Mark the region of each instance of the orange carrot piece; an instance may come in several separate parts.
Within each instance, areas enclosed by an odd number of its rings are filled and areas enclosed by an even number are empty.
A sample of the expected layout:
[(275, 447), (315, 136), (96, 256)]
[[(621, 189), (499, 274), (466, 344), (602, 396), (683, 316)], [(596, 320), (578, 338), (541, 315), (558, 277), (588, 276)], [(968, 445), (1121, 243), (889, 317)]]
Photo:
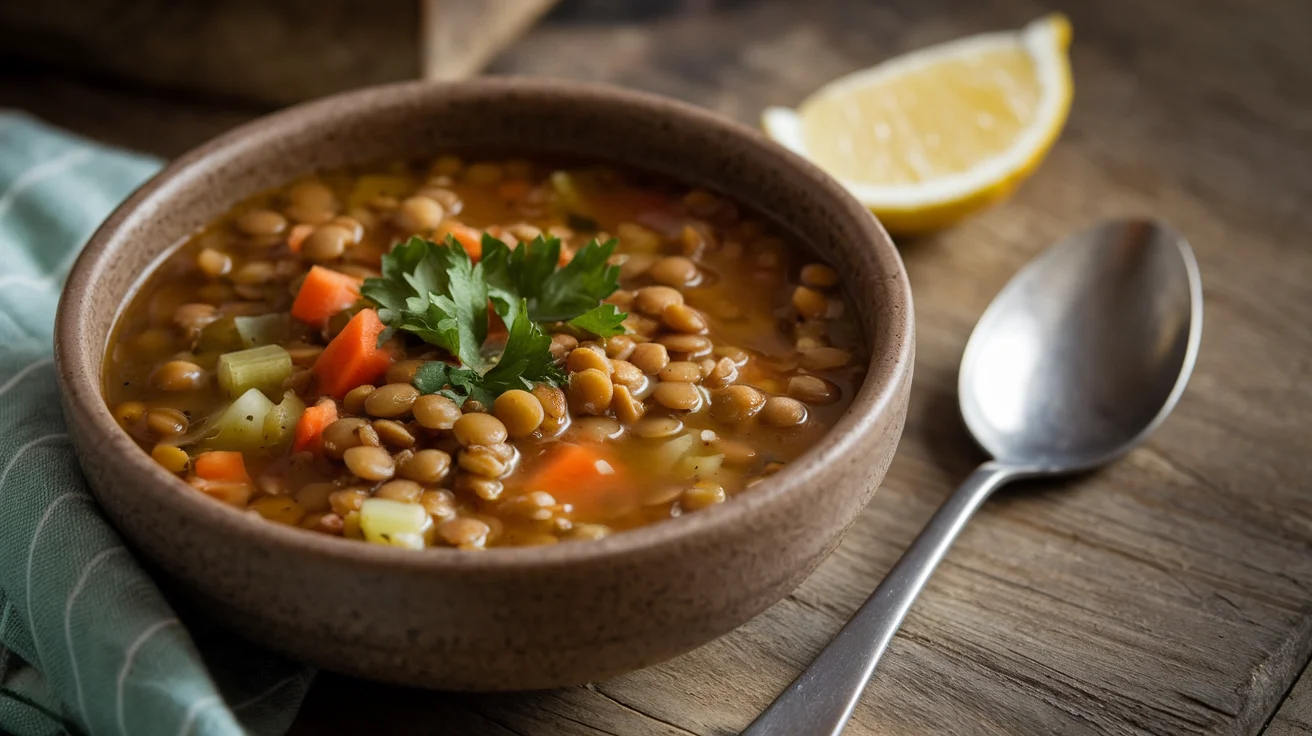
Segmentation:
[(378, 338), (385, 328), (374, 309), (363, 309), (354, 316), (337, 336), (327, 345), (314, 364), (311, 370), (317, 381), (319, 389), (325, 394), (341, 400), (348, 391), (358, 386), (375, 383), (382, 378), (392, 361), (392, 356), (387, 350), (378, 348)]
[(622, 504), (624, 493), (629, 486), (620, 466), (611, 455), (599, 447), (573, 444), (560, 444), (552, 451), (545, 464), (530, 479), (525, 488), (529, 490), (542, 490), (551, 494), (558, 502), (572, 504), (576, 511), (586, 516), (597, 516), (611, 507)]
[(197, 455), (194, 461), (194, 468), (197, 477), (209, 481), (236, 482), (250, 482), (250, 477), (245, 468), (243, 455), (239, 452), (231, 451), (209, 451)]
[(295, 226), (290, 230), (288, 237), (288, 246), (292, 253), (299, 254), (305, 239), (311, 234), (314, 228), (312, 225), (302, 223)]
[(508, 180), (501, 182), (498, 188), (498, 193), (501, 198), (506, 200), (517, 201), (525, 197), (530, 190), (531, 186), (527, 180)]
[(449, 232), (463, 247), (472, 261), (477, 262), (481, 259), (482, 251), (481, 243), (483, 231), (457, 222), (450, 222), (447, 227)]
[(295, 429), (295, 435), (293, 446), (294, 452), (311, 451), (317, 452), (322, 446), (322, 436), (324, 429), (338, 418), (336, 403), (327, 399), (323, 399), (313, 406), (305, 409), (300, 418)]
[(320, 325), (334, 315), (352, 306), (359, 300), (361, 280), (351, 276), (319, 266), (313, 266), (307, 274), (292, 306), (291, 313), (296, 318), (313, 325)]

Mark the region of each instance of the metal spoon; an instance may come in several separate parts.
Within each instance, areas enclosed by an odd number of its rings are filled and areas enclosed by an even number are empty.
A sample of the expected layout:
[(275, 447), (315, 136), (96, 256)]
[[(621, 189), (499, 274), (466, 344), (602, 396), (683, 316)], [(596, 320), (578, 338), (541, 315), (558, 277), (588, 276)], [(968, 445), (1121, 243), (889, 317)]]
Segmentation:
[(969, 518), (998, 487), (1017, 479), (1067, 475), (1091, 470), (1114, 460), (1143, 442), (1171, 411), (1184, 390), (1198, 354), (1202, 323), (1202, 289), (1197, 264), (1187, 241), (1164, 223), (1142, 220), (1105, 222), (1057, 243), (1026, 265), (990, 304), (967, 343), (959, 375), (959, 400), (964, 421), (977, 442), (994, 458), (978, 467), (943, 505), (865, 603), (808, 668), (743, 732), (743, 736), (835, 736), (841, 733), (883, 653), (925, 583)]

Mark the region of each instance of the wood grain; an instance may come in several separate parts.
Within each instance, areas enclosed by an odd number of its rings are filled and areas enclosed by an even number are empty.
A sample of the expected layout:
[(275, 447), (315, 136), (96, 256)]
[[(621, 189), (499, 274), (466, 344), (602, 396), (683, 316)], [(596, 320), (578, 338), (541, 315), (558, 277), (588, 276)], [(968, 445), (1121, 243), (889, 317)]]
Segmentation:
[[(957, 362), (973, 322), (1012, 273), (1050, 241), (1101, 216), (1148, 213), (1170, 220), (1194, 242), (1204, 276), (1205, 330), (1197, 372), (1177, 411), (1145, 447), (1103, 472), (1073, 481), (1018, 489), (990, 503), (964, 534), (917, 604), (854, 716), (852, 734), (1237, 734), (1306, 732), (1312, 687), (1305, 676), (1283, 709), (1277, 709), (1312, 655), (1312, 453), (1307, 452), (1312, 401), (1312, 211), (1312, 51), (1305, 41), (1312, 5), (1303, 0), (1160, 0), (1066, 0), (1051, 3), (1073, 19), (1076, 98), (1068, 128), (1047, 162), (1012, 200), (948, 232), (902, 244), (917, 300), (919, 348), (911, 411), (901, 450), (880, 493), (837, 552), (793, 595), (734, 633), (672, 662), (584, 688), (518, 695), (478, 696), (410, 692), (324, 676), (316, 686), (293, 733), (718, 735), (736, 733), (807, 663), (874, 586), (936, 507), (981, 457), (959, 424), (954, 389)], [(493, 71), (594, 79), (675, 95), (752, 124), (763, 105), (796, 103), (820, 83), (909, 49), (971, 33), (1020, 25), (1050, 8), (1030, 0), (755, 1), (610, 3), (566, 2), (494, 64)], [(0, 105), (26, 96), (55, 121), (118, 139), (150, 141), (143, 131), (118, 131), (78, 113), (71, 103), (90, 93), (110, 117), (149, 125), (147, 110), (176, 103), (156, 100), (111, 101), (112, 95), (72, 86), (57, 105), (38, 98), (19, 74), (0, 74)], [(191, 119), (182, 107), (169, 125), (168, 147), (211, 134), (210, 119)]]
[(1305, 670), (1263, 733), (1267, 736), (1300, 736), (1312, 732), (1312, 671)]
[(0, 48), (16, 58), (118, 78), (141, 86), (201, 93), (261, 104), (286, 104), (361, 86), (414, 78), (457, 79), (474, 75), (548, 9), (556, 0), (374, 0), (368, 4), (314, 0), (215, 0), (203, 3), (181, 3), (170, 0), (48, 0), (38, 3), (0, 3)]

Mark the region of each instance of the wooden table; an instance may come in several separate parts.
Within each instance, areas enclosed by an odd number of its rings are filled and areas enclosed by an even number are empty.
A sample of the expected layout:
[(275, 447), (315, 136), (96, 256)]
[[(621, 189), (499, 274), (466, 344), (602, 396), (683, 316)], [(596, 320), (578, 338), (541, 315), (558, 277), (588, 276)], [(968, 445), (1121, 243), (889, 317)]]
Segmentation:
[[(904, 441), (881, 491), (838, 551), (794, 594), (731, 635), (666, 664), (587, 687), (532, 694), (477, 696), (410, 692), (324, 676), (316, 685), (293, 733), (722, 735), (736, 733), (807, 663), (874, 586), (936, 507), (980, 458), (958, 420), (954, 391), (957, 361), (973, 322), (1011, 274), (1048, 242), (1099, 217), (1145, 213), (1167, 218), (1194, 242), (1205, 279), (1206, 325), (1197, 372), (1177, 411), (1145, 447), (1092, 478), (1011, 491), (989, 504), (968, 528), (913, 610), (856, 713), (850, 734), (1291, 734), (1312, 732), (1312, 673), (1299, 678), (1312, 654), (1312, 247), (1312, 45), (1312, 4), (1304, 0), (1085, 0), (1057, 0), (1074, 22), (1075, 105), (1066, 132), (1047, 162), (1014, 199), (946, 233), (902, 244), (916, 297), (919, 343), (914, 393)], [(494, 70), (604, 80), (681, 97), (751, 124), (766, 104), (794, 103), (829, 78), (926, 44), (985, 30), (1019, 26), (1047, 8), (1029, 0), (961, 0), (659, 2), (629, 5), (569, 1), (495, 64)], [(0, 104), (20, 106), (104, 140), (171, 155), (259, 111), (124, 91), (8, 65), (0, 75)]]

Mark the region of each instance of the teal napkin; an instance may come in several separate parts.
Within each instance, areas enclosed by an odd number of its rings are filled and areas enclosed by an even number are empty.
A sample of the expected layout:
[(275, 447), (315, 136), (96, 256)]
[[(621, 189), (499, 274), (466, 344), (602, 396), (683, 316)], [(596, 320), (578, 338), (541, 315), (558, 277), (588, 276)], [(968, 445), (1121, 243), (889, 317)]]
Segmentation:
[(314, 673), (220, 632), (182, 622), (101, 514), (81, 474), (62, 418), (52, 359), (52, 328), (59, 290), (81, 246), (113, 207), (160, 166), (154, 159), (108, 149), (51, 129), (20, 113), (0, 111), (0, 733), (33, 736), (64, 733), (123, 736), (231, 736), (286, 732)]

